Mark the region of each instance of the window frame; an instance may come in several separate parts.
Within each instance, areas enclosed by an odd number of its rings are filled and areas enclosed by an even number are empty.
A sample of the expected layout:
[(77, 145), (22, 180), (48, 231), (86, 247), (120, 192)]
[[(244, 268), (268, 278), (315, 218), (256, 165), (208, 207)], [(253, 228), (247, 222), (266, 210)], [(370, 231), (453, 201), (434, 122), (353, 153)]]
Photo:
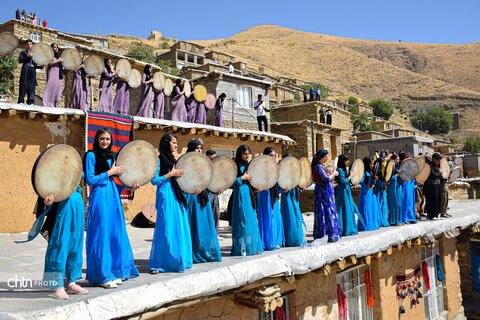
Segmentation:
[[(249, 109), (254, 110), (253, 91), (253, 87), (249, 86), (236, 84), (236, 99), (237, 101), (236, 106), (237, 106), (243, 109)], [(246, 106), (243, 106), (241, 103), (243, 99), (240, 99), (238, 95), (238, 89), (241, 88), (242, 88), (242, 93), (244, 89), (245, 90), (249, 91), (249, 99), (250, 105)], [(245, 98), (245, 93), (244, 96)]]
[(423, 277), (423, 291), (425, 314), (425, 320), (432, 320), (438, 318), (445, 310), (445, 304), (443, 291), (444, 287), (443, 283), (438, 281), (437, 276), (437, 271), (436, 262), (435, 258), (436, 254), (440, 254), (438, 241), (435, 241), (433, 247), (422, 247), (422, 265), (425, 260), (428, 267), (430, 283), (430, 290), (426, 289), (425, 281), (425, 277)]
[(29, 33), (29, 39), (32, 40), (33, 43), (37, 43), (42, 42), (42, 36), (41, 32), (34, 31), (30, 30)]
[[(274, 311), (271, 311), (265, 312), (261, 310), (259, 310), (258, 315), (258, 320), (273, 320), (275, 319), (274, 315)], [(280, 297), (284, 300), (281, 308), (284, 309), (285, 315), (286, 313), (286, 320), (290, 320), (289, 300), (288, 295), (283, 295)]]

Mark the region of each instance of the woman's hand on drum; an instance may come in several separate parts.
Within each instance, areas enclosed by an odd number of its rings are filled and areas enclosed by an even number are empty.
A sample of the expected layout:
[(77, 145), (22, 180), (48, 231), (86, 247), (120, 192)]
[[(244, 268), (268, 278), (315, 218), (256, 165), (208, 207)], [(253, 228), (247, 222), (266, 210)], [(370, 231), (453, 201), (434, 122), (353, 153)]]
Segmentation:
[(183, 175), (184, 171), (183, 169), (177, 169), (173, 168), (167, 175), (170, 175), (167, 178), (167, 179), (173, 177), (178, 177)]
[(222, 194), (224, 190), (222, 190), (220, 189), (217, 193), (217, 195), (221, 195)]
[(46, 206), (48, 206), (52, 205), (52, 204), (54, 201), (54, 195), (52, 194), (48, 195), (50, 196), (46, 196), (48, 197), (44, 199), (44, 202)]
[(35, 54), (33, 52), (29, 52), (27, 54), (29, 57), (33, 57)]
[(108, 171), (108, 175), (110, 176), (114, 175), (118, 175), (122, 173), (126, 170), (126, 167), (124, 166), (119, 166), (117, 167), (114, 162), (112, 166)]
[(55, 63), (60, 63), (64, 62), (64, 59), (63, 58), (59, 58), (57, 59), (56, 59)]
[(254, 189), (254, 192), (259, 193), (263, 190), (261, 189)]
[(134, 191), (139, 189), (141, 187), (138, 183), (138, 182), (135, 181), (132, 186), (132, 190)]
[(352, 172), (349, 177), (349, 179), (350, 179), (356, 176), (356, 172)]
[(197, 196), (201, 193), (201, 190), (197, 188), (198, 189), (195, 189), (194, 195)]
[(284, 190), (283, 188), (283, 192), (287, 193), (288, 192), (292, 189), (288, 188), (285, 188)]
[(242, 178), (240, 179), (245, 181), (246, 180), (251, 181), (253, 179), (254, 175), (253, 173), (249, 173), (251, 174), (243, 173), (245, 174), (241, 177)]

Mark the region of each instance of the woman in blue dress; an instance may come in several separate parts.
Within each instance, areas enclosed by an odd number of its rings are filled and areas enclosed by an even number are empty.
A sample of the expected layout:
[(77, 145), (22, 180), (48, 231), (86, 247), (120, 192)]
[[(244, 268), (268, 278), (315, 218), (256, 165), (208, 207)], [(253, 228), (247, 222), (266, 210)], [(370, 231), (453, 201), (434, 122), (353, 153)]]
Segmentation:
[(161, 272), (175, 272), (184, 271), (188, 268), (191, 268), (193, 263), (191, 233), (188, 219), (187, 200), (183, 192), (179, 187), (176, 177), (181, 176), (185, 171), (175, 169), (176, 160), (172, 152), (177, 152), (177, 137), (172, 134), (168, 133), (162, 136), (159, 145), (159, 167), (151, 183), (157, 186), (156, 199), (157, 220), (155, 226), (149, 262), (150, 271), (154, 274)]
[(237, 178), (233, 184), (234, 189), (232, 195), (232, 247), (231, 256), (251, 255), (263, 252), (263, 247), (260, 235), (255, 209), (256, 208), (254, 191), (248, 182), (253, 178), (253, 174), (247, 174), (246, 172), (249, 160), (252, 154), (250, 148), (246, 145), (241, 145), (237, 148), (235, 160), (237, 167)]
[(315, 206), (314, 211), (314, 239), (321, 238), (328, 235), (328, 240), (332, 242), (339, 240), (341, 238), (342, 232), (338, 220), (335, 202), (333, 183), (333, 179), (338, 175), (338, 170), (331, 174), (325, 165), (328, 160), (328, 150), (322, 149), (315, 154), (311, 164), (313, 180), (316, 184), (315, 188), (314, 199)]
[(388, 219), (389, 213), (387, 199), (386, 186), (384, 178), (384, 174), (382, 169), (384, 168), (384, 158), (379, 158), (374, 162), (378, 163), (379, 168), (377, 174), (377, 180), (375, 184), (374, 191), (375, 196), (377, 200), (378, 207), (378, 211), (379, 215), (378, 214), (379, 222), (380, 226), (384, 227), (388, 227), (389, 223)]
[[(126, 167), (117, 167), (114, 162), (115, 153), (111, 151), (112, 143), (112, 134), (108, 128), (102, 128), (97, 131), (94, 139), (93, 150), (86, 153), (84, 166), (86, 182), (91, 188), (88, 210), (86, 234), (87, 280), (92, 283), (100, 284), (106, 288), (115, 288), (125, 280), (139, 275), (138, 271), (134, 264), (134, 259), (126, 228), (124, 212), (121, 202), (120, 193), (123, 188), (115, 184), (113, 177), (125, 171)], [(139, 184), (135, 183), (133, 190), (139, 189)]]
[[(300, 188), (296, 187), (290, 190), (283, 190), (281, 194), (281, 213), (283, 221), (285, 241), (285, 246), (289, 247), (300, 246), (303, 244), (304, 238), (303, 228), (304, 224), (303, 218), (300, 210), (299, 201), (299, 189)], [(290, 154), (286, 154), (281, 158), (285, 158), (291, 156)]]
[(335, 179), (337, 183), (336, 192), (336, 205), (340, 226), (342, 230), (342, 235), (345, 236), (354, 235), (358, 233), (356, 218), (359, 214), (358, 209), (353, 200), (350, 184), (350, 180), (355, 174), (350, 174), (347, 178), (347, 168), (350, 162), (348, 157), (343, 154), (338, 157), (338, 162), (337, 167), (338, 175)]
[[(191, 230), (191, 236), (193, 255), (193, 263), (213, 262), (222, 261), (218, 238), (213, 217), (212, 207), (207, 189), (202, 191), (197, 190), (196, 194), (186, 194), (189, 217), (189, 221)], [(197, 152), (202, 153), (202, 143), (198, 140), (194, 140), (189, 141), (187, 148), (187, 152)]]
[[(403, 182), (402, 187), (402, 194), (403, 198), (402, 207), (402, 218), (404, 223), (416, 223), (415, 202), (415, 180), (411, 179)], [(411, 154), (407, 157), (404, 155), (400, 157), (400, 163), (405, 159), (411, 158)]]
[(361, 219), (359, 217), (358, 224), (358, 231), (367, 231), (374, 230), (378, 229), (380, 225), (378, 217), (378, 207), (374, 193), (373, 194), (374, 183), (372, 183), (372, 179), (375, 179), (371, 171), (373, 166), (373, 162), (369, 157), (365, 157), (363, 160), (365, 171), (364, 175), (361, 181), (361, 189), (359, 197), (359, 205), (358, 207)]
[(397, 155), (393, 154), (390, 158), (390, 161), (395, 161), (395, 167), (394, 172), (390, 181), (387, 187), (387, 200), (389, 212), (389, 223), (391, 226), (395, 225), (399, 225), (403, 224), (402, 207), (402, 202), (403, 194), (401, 184), (401, 180), (398, 175), (401, 173), (397, 171), (397, 166), (399, 162), (399, 159)]
[[(279, 197), (281, 189), (276, 185), (268, 190), (264, 190), (258, 193), (258, 223), (264, 250), (274, 250), (283, 246), (285, 241), (284, 238), (284, 231), (282, 218), (280, 210)], [(271, 147), (265, 147), (263, 154), (276, 158), (275, 150)]]

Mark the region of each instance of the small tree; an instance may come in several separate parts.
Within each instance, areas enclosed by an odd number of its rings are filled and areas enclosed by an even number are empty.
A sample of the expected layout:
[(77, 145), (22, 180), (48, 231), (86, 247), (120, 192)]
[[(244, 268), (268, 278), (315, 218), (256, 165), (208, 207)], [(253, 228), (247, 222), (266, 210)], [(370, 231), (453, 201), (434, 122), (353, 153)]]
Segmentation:
[(7, 56), (0, 56), (0, 93), (2, 94), (9, 93), (13, 93), (14, 79), (14, 72), (17, 67), (18, 63), (17, 59), (12, 55)]
[(354, 97), (355, 96), (350, 96), (348, 100), (348, 104), (351, 105), (357, 105), (359, 102), (358, 98)]
[(355, 119), (353, 122), (354, 129), (357, 131), (363, 132), (368, 131), (374, 131), (374, 126), (372, 122), (371, 116), (372, 115), (367, 112), (362, 112), (360, 115), (356, 116), (351, 116)]
[(444, 134), (448, 133), (451, 129), (453, 124), (453, 115), (446, 111), (442, 108), (434, 108), (425, 113), (420, 113), (410, 118), (410, 121), (414, 127), (423, 130), (427, 130), (433, 134)]
[(144, 45), (138, 45), (133, 47), (128, 51), (127, 56), (129, 56), (141, 61), (148, 63), (155, 63), (155, 56), (152, 47)]
[(169, 47), (169, 43), (167, 41), (163, 41), (161, 45), (161, 48), (164, 49), (168, 49)]
[(465, 151), (471, 153), (479, 153), (480, 151), (480, 136), (478, 135), (473, 135), (475, 136), (468, 137), (465, 142), (463, 149)]
[(358, 115), (358, 111), (356, 107), (355, 109), (355, 106), (348, 106), (347, 110), (351, 113), (353, 114), (351, 115)]
[(299, 93), (297, 92), (295, 92), (294, 99), (298, 101), (301, 101), (302, 99)]
[(379, 99), (375, 99), (371, 101), (369, 105), (373, 108), (373, 114), (386, 120), (390, 118), (394, 111), (392, 106), (389, 105), (386, 101)]

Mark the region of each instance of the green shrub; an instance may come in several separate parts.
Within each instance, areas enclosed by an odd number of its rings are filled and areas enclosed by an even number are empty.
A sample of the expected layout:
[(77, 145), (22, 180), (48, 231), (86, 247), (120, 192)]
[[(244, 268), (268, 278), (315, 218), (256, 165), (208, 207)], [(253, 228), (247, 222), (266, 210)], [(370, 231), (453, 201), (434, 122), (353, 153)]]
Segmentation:
[(451, 129), (453, 124), (453, 115), (446, 111), (442, 108), (434, 108), (425, 113), (420, 113), (410, 118), (410, 122), (411, 122), (413, 126), (419, 129), (426, 130), (433, 134), (444, 134), (448, 133)]
[(380, 117), (386, 120), (389, 120), (394, 111), (392, 106), (387, 103), (386, 101), (379, 99), (375, 99), (371, 101), (370, 100), (370, 105), (373, 109), (373, 114), (378, 117)]
[(0, 93), (13, 93), (14, 81), (14, 73), (18, 64), (18, 60), (12, 55), (7, 56), (0, 56)]
[(471, 153), (479, 153), (480, 151), (480, 136), (478, 135), (473, 135), (475, 136), (468, 137), (465, 142), (463, 149), (465, 151)]
[(133, 47), (128, 51), (127, 56), (132, 57), (138, 60), (148, 63), (155, 63), (155, 56), (152, 47), (144, 45), (138, 45)]
[(352, 116), (356, 118), (353, 122), (354, 129), (357, 131), (363, 132), (368, 131), (374, 131), (374, 126), (371, 119), (371, 115), (367, 112), (362, 112), (361, 114), (357, 116)]
[(348, 100), (348, 104), (351, 105), (357, 105), (359, 102), (358, 98), (351, 96), (350, 96)]

